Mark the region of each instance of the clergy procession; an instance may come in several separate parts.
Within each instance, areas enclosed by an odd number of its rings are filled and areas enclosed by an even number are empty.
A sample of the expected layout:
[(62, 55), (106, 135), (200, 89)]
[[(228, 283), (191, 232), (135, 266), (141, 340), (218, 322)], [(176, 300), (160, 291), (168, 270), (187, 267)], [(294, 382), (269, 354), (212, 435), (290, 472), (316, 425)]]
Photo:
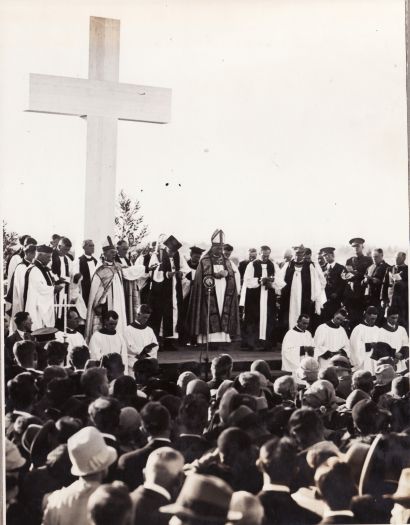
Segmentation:
[[(364, 238), (350, 239), (351, 255), (344, 264), (336, 261), (335, 247), (323, 247), (316, 256), (301, 244), (286, 251), (282, 260), (273, 260), (269, 245), (249, 249), (247, 258), (237, 263), (222, 230), (213, 232), (208, 250), (193, 245), (186, 254), (176, 236), (162, 236), (142, 250), (132, 252), (126, 240), (105, 237), (101, 254), (95, 252), (95, 239), (84, 239), (81, 255), (74, 253), (71, 239), (56, 234), (45, 244), (28, 235), (20, 236), (20, 246), (5, 263), (5, 337), (4, 341), (5, 413), (6, 516), (8, 524), (181, 525), (297, 525), (341, 523), (410, 523), (410, 410), (408, 320), (408, 271), (405, 252), (398, 252), (392, 265), (384, 261), (382, 248), (365, 255)], [(177, 363), (167, 367), (163, 358), (173, 352)], [(184, 358), (189, 349), (199, 355), (196, 363)], [(280, 370), (270, 367), (276, 354)], [(235, 361), (240, 352), (248, 361)], [(205, 350), (211, 362), (201, 360)]]

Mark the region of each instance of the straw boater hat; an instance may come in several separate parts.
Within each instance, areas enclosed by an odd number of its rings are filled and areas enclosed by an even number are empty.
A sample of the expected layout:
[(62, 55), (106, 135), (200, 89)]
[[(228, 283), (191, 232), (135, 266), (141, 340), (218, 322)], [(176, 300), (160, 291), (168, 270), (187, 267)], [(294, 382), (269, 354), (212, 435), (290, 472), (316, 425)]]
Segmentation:
[(68, 439), (67, 443), (69, 456), (72, 463), (71, 473), (75, 476), (84, 476), (100, 472), (104, 470), (114, 463), (117, 458), (117, 451), (112, 447), (107, 446), (101, 433), (94, 427), (89, 426), (82, 429)]
[(198, 474), (190, 474), (187, 478), (175, 503), (159, 508), (160, 512), (174, 515), (180, 518), (198, 519), (202, 522), (217, 523), (224, 523), (227, 521), (239, 521), (242, 517), (242, 513), (229, 510), (231, 498), (233, 491), (226, 482), (214, 476), (206, 476)]

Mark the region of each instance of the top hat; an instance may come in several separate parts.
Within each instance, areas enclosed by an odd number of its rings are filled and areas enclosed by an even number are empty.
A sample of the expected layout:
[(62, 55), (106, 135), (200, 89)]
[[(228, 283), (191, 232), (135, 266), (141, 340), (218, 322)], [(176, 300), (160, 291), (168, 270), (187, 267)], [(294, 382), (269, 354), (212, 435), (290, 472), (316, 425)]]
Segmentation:
[(207, 476), (196, 474), (191, 474), (186, 480), (175, 503), (159, 508), (160, 512), (174, 515), (178, 517), (196, 519), (201, 519), (201, 521), (212, 523), (224, 523), (227, 521), (239, 521), (242, 517), (242, 513), (229, 510), (230, 503), (233, 491), (226, 482), (221, 479), (211, 475)]

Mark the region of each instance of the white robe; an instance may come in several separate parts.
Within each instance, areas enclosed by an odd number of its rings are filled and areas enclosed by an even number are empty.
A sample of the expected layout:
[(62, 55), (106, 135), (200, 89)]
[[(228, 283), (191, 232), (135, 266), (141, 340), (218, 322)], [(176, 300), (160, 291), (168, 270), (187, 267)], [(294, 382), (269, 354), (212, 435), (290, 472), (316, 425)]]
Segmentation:
[[(289, 326), (295, 326), (301, 313), (302, 293), (302, 282), (301, 273), (302, 267), (295, 266), (295, 269), (291, 285), (289, 307)], [(325, 285), (322, 278), (323, 272), (321, 276), (318, 269), (319, 265), (311, 264), (310, 267), (311, 289), (311, 299), (315, 304), (315, 313), (319, 315), (321, 313), (321, 309), (326, 301), (323, 283)], [(280, 269), (280, 277), (283, 282), (285, 280), (286, 271), (289, 265), (289, 261)]]
[(13, 296), (12, 294), (12, 312), (10, 322), (10, 326), (12, 331), (16, 330), (16, 326), (14, 322), (14, 317), (18, 312), (22, 312), (24, 308), (24, 296), (25, 276), (28, 266), (21, 262), (16, 267), (14, 271)]
[(7, 292), (10, 288), (12, 277), (18, 265), (22, 262), (22, 258), (20, 254), (15, 254), (11, 256), (8, 267), (7, 280)]
[(33, 321), (32, 330), (35, 330), (44, 327), (54, 327), (55, 323), (54, 300), (54, 286), (47, 285), (47, 282), (42, 273), (35, 265), (30, 272), (25, 311), (29, 313)]
[[(266, 339), (266, 334), (267, 318), (268, 314), (267, 310), (268, 292), (265, 286), (261, 286), (258, 278), (254, 276), (254, 266), (252, 262), (247, 265), (244, 275), (243, 285), (241, 293), (240, 306), (244, 306), (246, 299), (246, 290), (261, 287), (260, 300), (260, 309), (259, 332), (259, 339), (264, 340)], [(280, 290), (285, 284), (281, 277), (280, 270), (277, 264), (273, 262), (275, 269), (275, 275), (273, 285), (275, 292), (279, 292)], [(265, 278), (268, 277), (267, 268), (267, 263), (262, 262), (261, 265), (262, 273), (261, 278)], [(245, 312), (245, 318), (246, 316), (246, 310)]]
[(124, 337), (127, 347), (127, 352), (128, 368), (131, 372), (137, 357), (145, 347), (151, 344), (156, 344), (157, 346), (152, 348), (149, 352), (149, 356), (156, 359), (158, 352), (158, 343), (155, 335), (151, 327), (147, 326), (141, 329), (136, 328), (131, 325), (128, 325), (125, 330)]
[(353, 371), (360, 370), (370, 371), (374, 375), (375, 364), (375, 360), (370, 358), (371, 352), (366, 352), (365, 347), (365, 343), (374, 343), (378, 342), (379, 336), (379, 328), (376, 326), (369, 326), (363, 323), (356, 326), (353, 330), (350, 338), (351, 356), (351, 362), (353, 366)]
[(346, 332), (344, 328), (340, 326), (336, 328), (329, 327), (326, 323), (322, 323), (317, 329), (314, 336), (315, 358), (318, 359), (319, 365), (321, 369), (327, 368), (329, 365), (329, 360), (319, 357), (328, 351), (334, 353), (341, 349), (343, 349), (346, 353), (348, 358), (350, 359), (350, 343)]
[(282, 343), (282, 347), (281, 351), (282, 355), (282, 370), (290, 372), (295, 376), (296, 371), (299, 366), (301, 358), (300, 355), (300, 346), (309, 346), (313, 347), (315, 346), (313, 338), (310, 332), (307, 329), (303, 332), (296, 330), (293, 328), (286, 333)]
[(120, 353), (125, 369), (125, 373), (128, 374), (128, 369), (127, 346), (123, 336), (118, 332), (112, 335), (103, 334), (99, 331), (95, 331), (92, 336), (89, 345), (90, 357), (94, 360), (100, 360), (105, 355), (112, 353)]
[[(178, 316), (177, 295), (176, 288), (177, 280), (175, 276), (172, 277), (172, 293), (173, 315), (173, 335), (166, 338), (172, 339), (176, 339), (179, 337), (176, 328), (178, 320)], [(162, 283), (165, 279), (164, 272), (157, 267), (153, 273), (153, 281), (158, 283)], [(191, 271), (184, 257), (180, 254), (180, 270), (184, 276)], [(155, 252), (151, 257), (149, 265), (159, 264), (159, 260)], [(170, 257), (171, 271), (175, 271), (175, 266), (173, 258)], [(161, 321), (160, 334), (158, 335), (162, 336), (163, 330), (162, 323)]]
[[(383, 328), (379, 328), (379, 342), (383, 342), (389, 344), (397, 353), (402, 346), (409, 346), (409, 339), (406, 331), (404, 327), (399, 325), (396, 331), (392, 332)], [(397, 372), (402, 372), (406, 369), (405, 360), (400, 360), (397, 364)]]
[[(71, 283), (71, 281), (73, 274), (73, 262), (67, 255), (68, 269), (67, 273), (66, 268), (64, 256), (59, 256), (60, 262), (60, 276), (54, 274), (56, 280), (60, 278), (60, 279), (64, 279), (67, 283)], [(62, 304), (69, 301), (65, 287), (56, 294), (56, 304)], [(56, 317), (59, 319), (63, 318), (63, 307), (57, 305), (56, 310)]]

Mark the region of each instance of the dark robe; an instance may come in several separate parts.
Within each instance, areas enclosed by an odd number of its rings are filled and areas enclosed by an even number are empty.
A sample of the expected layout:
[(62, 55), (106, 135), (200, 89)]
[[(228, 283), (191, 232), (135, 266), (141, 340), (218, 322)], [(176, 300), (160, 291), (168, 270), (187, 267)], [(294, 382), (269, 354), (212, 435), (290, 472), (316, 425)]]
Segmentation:
[[(137, 280), (130, 281), (126, 279), (123, 279), (123, 283), (125, 303), (125, 307), (127, 320), (127, 324), (130, 324), (134, 321), (137, 314), (137, 310), (139, 305), (139, 294)], [(115, 260), (123, 268), (123, 263), (121, 259), (117, 253)], [(126, 263), (127, 267), (131, 267), (131, 262), (127, 257), (123, 257)]]
[[(140, 293), (140, 298), (141, 304), (148, 304), (149, 302), (150, 293), (152, 280), (152, 274), (151, 272), (151, 276), (147, 279), (142, 287), (141, 286)], [(143, 265), (145, 266), (145, 270), (148, 275), (149, 271), (149, 265), (152, 254), (148, 253), (144, 255), (143, 260)]]
[[(259, 335), (260, 317), (260, 307), (261, 285), (256, 288), (247, 288), (245, 299), (245, 328), (248, 339), (256, 340), (260, 339)], [(265, 337), (263, 338), (267, 343), (272, 342), (273, 332), (275, 326), (276, 306), (276, 294), (273, 288), (267, 289), (267, 319)], [(266, 264), (258, 259), (249, 263), (254, 267), (253, 278), (262, 279), (262, 264)], [(275, 274), (275, 267), (272, 261), (268, 259), (266, 263), (267, 267), (267, 278), (274, 278)]]
[[(382, 298), (387, 304), (389, 301), (389, 288), (392, 287), (390, 302), (390, 306), (396, 308), (399, 314), (399, 324), (405, 327), (408, 332), (408, 266), (404, 264), (400, 266), (395, 265), (387, 269), (384, 280), (382, 290)], [(394, 274), (399, 274), (402, 279), (398, 281), (393, 281), (391, 276)]]
[[(166, 278), (166, 272), (172, 272), (171, 260), (168, 254), (164, 249), (162, 256), (161, 266), (164, 273), (164, 280), (161, 282), (152, 281), (152, 286), (150, 296), (150, 305), (152, 308), (152, 313), (149, 322), (149, 324), (154, 331), (156, 336), (159, 336), (162, 321), (162, 336), (165, 338), (174, 336), (173, 315), (173, 278)], [(183, 299), (181, 278), (176, 278), (176, 291), (178, 314), (178, 319), (176, 329), (178, 333), (181, 331), (181, 319), (182, 305)], [(174, 267), (174, 271), (180, 271), (180, 255), (177, 251), (173, 257)]]
[(224, 302), (222, 312), (219, 312), (215, 288), (212, 289), (210, 295), (210, 304), (209, 327), (210, 333), (222, 332), (236, 336), (240, 335), (238, 299), (238, 292), (236, 288), (235, 274), (230, 262), (225, 256), (217, 258), (208, 253), (201, 258), (196, 272), (191, 294), (187, 322), (187, 328), (192, 337), (202, 334), (207, 334), (208, 302), (208, 294), (203, 284), (204, 277), (209, 276), (214, 276), (213, 264), (222, 264), (227, 272)]
[(97, 266), (97, 260), (92, 256), (87, 257), (84, 253), (83, 255), (79, 257), (79, 271), (82, 276), (81, 285), (82, 295), (86, 306), (88, 306), (88, 302), (91, 284), (92, 277), (90, 274), (88, 263), (91, 259)]
[[(181, 343), (187, 343), (190, 338), (186, 328), (186, 321), (188, 313), (190, 298), (194, 280), (194, 273), (191, 271), (186, 274), (185, 277), (189, 282), (189, 289), (185, 297), (183, 298), (181, 316), (181, 321), (179, 325), (181, 329), (179, 335), (182, 340)], [(195, 270), (198, 268), (199, 262), (195, 263), (194, 264), (191, 259), (186, 262), (188, 266), (191, 270)], [(195, 344), (195, 341), (191, 339), (191, 344)]]

